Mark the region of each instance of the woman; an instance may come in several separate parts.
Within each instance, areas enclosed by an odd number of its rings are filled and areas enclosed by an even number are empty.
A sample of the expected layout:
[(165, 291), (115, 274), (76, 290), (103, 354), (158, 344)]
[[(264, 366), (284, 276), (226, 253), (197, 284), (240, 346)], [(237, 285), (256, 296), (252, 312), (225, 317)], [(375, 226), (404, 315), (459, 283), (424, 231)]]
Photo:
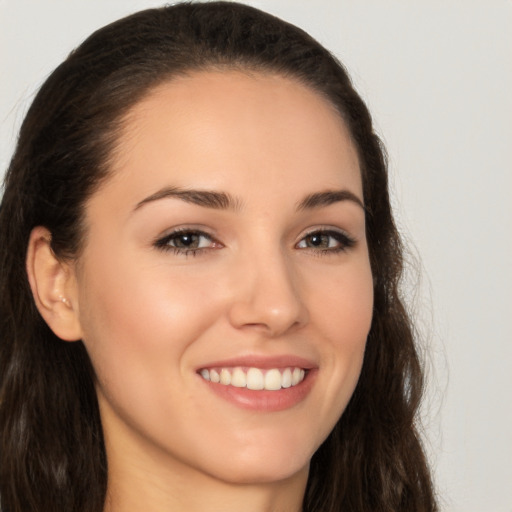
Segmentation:
[(305, 32), (249, 6), (215, 2), (142, 11), (97, 31), (67, 58), (43, 85), (27, 115), (7, 176), (0, 215), (1, 257), (1, 495), (3, 509), (12, 512), (35, 510), (119, 511), (134, 510), (436, 511), (429, 473), (414, 422), (423, 383), (410, 323), (398, 293), (402, 251), (389, 206), (385, 160), (368, 112), (339, 63)]

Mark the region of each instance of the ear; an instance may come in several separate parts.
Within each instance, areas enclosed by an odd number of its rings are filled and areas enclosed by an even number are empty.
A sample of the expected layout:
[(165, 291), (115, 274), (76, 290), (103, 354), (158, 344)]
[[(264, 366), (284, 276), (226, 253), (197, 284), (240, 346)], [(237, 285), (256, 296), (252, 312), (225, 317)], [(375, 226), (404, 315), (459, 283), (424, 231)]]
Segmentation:
[(75, 272), (71, 264), (58, 260), (51, 248), (51, 234), (48, 229), (40, 226), (32, 230), (29, 240), (26, 262), (26, 268), (31, 289), (37, 308), (51, 330), (60, 338), (67, 341), (75, 341), (81, 339), (82, 335), (78, 312), (78, 293)]

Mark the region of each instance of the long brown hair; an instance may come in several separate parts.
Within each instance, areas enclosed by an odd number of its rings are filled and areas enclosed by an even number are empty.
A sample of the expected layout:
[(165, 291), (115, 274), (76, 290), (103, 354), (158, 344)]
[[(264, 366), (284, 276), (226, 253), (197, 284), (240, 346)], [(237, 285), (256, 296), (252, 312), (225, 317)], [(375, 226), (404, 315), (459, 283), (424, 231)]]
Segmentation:
[(374, 312), (361, 376), (352, 399), (331, 434), (313, 457), (303, 511), (431, 512), (437, 510), (430, 475), (416, 427), (416, 414), (422, 391), (422, 375), (411, 324), (398, 292), (402, 268), (402, 246), (390, 211), (385, 155), (366, 106), (353, 88), (345, 69), (330, 53), (302, 30), (256, 9), (231, 2), (184, 3), (140, 12), (97, 30), (56, 69), (39, 91), (22, 125), (17, 147), (7, 173), (0, 213), (0, 483), (1, 505), (6, 512), (63, 511), (98, 512), (103, 511), (108, 469), (94, 385), (94, 372), (82, 342), (64, 343), (55, 336), (38, 314), (29, 288), (24, 264), (29, 234), (36, 225), (46, 226), (52, 234), (51, 246), (58, 258), (76, 258), (87, 235), (82, 224), (84, 204), (109, 174), (109, 163), (125, 113), (157, 84), (196, 69), (243, 69), (276, 73), (301, 81), (331, 102), (347, 124), (360, 158), (366, 214), (366, 226), (374, 284)]

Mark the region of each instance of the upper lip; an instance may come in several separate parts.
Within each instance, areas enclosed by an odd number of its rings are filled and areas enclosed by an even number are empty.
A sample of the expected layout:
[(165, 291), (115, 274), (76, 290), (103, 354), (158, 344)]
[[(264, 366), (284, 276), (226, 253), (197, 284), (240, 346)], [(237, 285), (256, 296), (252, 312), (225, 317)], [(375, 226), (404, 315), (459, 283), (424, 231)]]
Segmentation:
[(206, 368), (223, 367), (252, 367), (264, 369), (295, 367), (301, 368), (307, 370), (315, 369), (318, 366), (313, 362), (305, 358), (293, 355), (264, 356), (260, 355), (246, 355), (227, 359), (209, 362), (198, 367), (198, 370)]

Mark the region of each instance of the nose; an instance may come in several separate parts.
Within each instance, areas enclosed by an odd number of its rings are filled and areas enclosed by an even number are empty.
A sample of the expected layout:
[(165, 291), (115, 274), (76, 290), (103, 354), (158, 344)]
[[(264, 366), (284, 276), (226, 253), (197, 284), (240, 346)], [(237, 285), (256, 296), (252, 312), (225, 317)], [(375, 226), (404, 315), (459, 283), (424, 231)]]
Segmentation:
[(234, 275), (234, 293), (228, 314), (230, 323), (237, 329), (248, 328), (261, 330), (267, 337), (276, 337), (294, 329), (304, 326), (309, 320), (309, 314), (300, 289), (300, 283), (292, 264), (278, 251), (274, 251), (269, 254), (244, 258)]

